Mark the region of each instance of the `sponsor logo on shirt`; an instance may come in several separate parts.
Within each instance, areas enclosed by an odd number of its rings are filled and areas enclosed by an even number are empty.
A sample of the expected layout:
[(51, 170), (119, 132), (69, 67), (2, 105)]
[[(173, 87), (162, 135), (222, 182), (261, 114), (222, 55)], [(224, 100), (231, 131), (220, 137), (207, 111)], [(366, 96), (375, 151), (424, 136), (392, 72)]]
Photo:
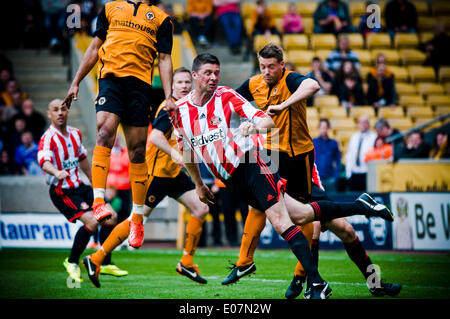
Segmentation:
[(219, 128), (198, 136), (196, 136), (190, 139), (193, 146), (195, 147), (199, 147), (204, 146), (206, 145), (225, 138), (225, 133), (223, 129)]
[(66, 160), (62, 162), (62, 168), (66, 170), (69, 169), (76, 168), (78, 165), (78, 159), (74, 159), (76, 160)]

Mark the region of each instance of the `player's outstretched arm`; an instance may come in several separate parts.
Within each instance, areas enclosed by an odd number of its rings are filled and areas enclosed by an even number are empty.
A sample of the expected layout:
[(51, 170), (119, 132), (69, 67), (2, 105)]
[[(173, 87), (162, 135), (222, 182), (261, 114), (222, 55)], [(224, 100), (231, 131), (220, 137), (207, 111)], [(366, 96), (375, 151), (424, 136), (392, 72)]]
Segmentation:
[(70, 108), (72, 99), (77, 100), (78, 93), (79, 89), (79, 84), (84, 78), (92, 69), (98, 61), (98, 51), (104, 41), (98, 37), (96, 35), (91, 42), (83, 57), (80, 65), (67, 94), (63, 102), (63, 104)]
[(170, 54), (163, 53), (159, 52), (159, 69), (161, 81), (165, 95), (166, 103), (165, 109), (168, 111), (174, 111), (176, 108), (176, 106), (172, 99), (172, 82), (173, 66), (171, 56)]
[(173, 148), (171, 146), (169, 142), (162, 131), (158, 129), (154, 128), (153, 128), (149, 138), (150, 138), (150, 142), (159, 149), (161, 150), (170, 156), (171, 156), (173, 161), (180, 165), (184, 166), (182, 155)]
[(61, 180), (69, 176), (69, 174), (67, 171), (63, 170), (59, 170), (49, 161), (45, 161), (42, 165), (42, 169), (47, 173), (54, 176), (60, 180)]
[(318, 91), (320, 90), (320, 86), (318, 82), (312, 79), (308, 78), (308, 79), (303, 80), (296, 90), (290, 97), (280, 104), (274, 105), (269, 106), (266, 112), (268, 115), (273, 116), (280, 112), (291, 105), (308, 98), (314, 95)]
[(92, 183), (91, 166), (87, 157), (84, 157), (79, 163), (81, 169), (85, 174), (89, 180), (92, 186)]

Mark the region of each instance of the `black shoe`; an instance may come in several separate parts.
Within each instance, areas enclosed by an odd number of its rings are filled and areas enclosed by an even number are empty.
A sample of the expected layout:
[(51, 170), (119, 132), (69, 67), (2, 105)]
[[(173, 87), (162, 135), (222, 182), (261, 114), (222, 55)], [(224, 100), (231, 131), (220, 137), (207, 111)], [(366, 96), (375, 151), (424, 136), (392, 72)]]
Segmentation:
[(304, 298), (307, 299), (311, 299), (311, 286), (307, 285), (307, 286), (304, 293)]
[(321, 282), (323, 283), (312, 283), (311, 288), (311, 294), (309, 299), (327, 299), (331, 296), (332, 292), (331, 288), (326, 281)]
[(222, 283), (222, 285), (226, 285), (234, 283), (238, 281), (239, 279), (252, 273), (256, 270), (256, 267), (254, 263), (249, 264), (251, 265), (245, 266), (236, 266), (235, 264), (229, 269), (232, 269), (231, 273), (228, 276)]
[(355, 200), (363, 204), (366, 209), (366, 214), (365, 212), (366, 217), (374, 217), (372, 216), (380, 217), (388, 221), (392, 222), (394, 219), (394, 217), (391, 211), (384, 205), (377, 202), (369, 195), (367, 193), (363, 193)]
[(381, 287), (373, 288), (369, 288), (370, 293), (374, 296), (379, 297), (387, 295), (390, 296), (395, 296), (399, 294), (402, 288), (402, 286), (398, 284), (393, 284), (381, 282)]
[(301, 294), (303, 288), (303, 284), (305, 281), (305, 277), (295, 276), (294, 276), (287, 290), (286, 289), (285, 297), (289, 299), (293, 299), (297, 297)]
[(208, 281), (199, 275), (199, 270), (197, 265), (194, 265), (194, 267), (186, 267), (181, 264), (181, 262), (180, 261), (177, 265), (176, 270), (179, 274), (187, 277), (192, 280), (201, 284), (206, 284)]
[(98, 266), (91, 260), (90, 256), (86, 256), (82, 261), (83, 264), (87, 271), (88, 275), (89, 278), (94, 285), (95, 287), (100, 288), (100, 283), (98, 279), (98, 276), (100, 272), (100, 267)]

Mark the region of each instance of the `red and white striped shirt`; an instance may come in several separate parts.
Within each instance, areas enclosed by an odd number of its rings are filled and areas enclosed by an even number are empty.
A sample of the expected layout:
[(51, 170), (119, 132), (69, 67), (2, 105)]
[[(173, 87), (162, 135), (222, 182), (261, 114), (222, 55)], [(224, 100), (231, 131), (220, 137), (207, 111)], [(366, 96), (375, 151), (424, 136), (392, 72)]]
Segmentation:
[(53, 175), (45, 173), (46, 181), (48, 185), (54, 185), (59, 188), (72, 189), (79, 187), (81, 183), (79, 176), (79, 161), (83, 160), (87, 155), (87, 151), (82, 144), (82, 136), (79, 130), (73, 127), (67, 126), (68, 136), (65, 136), (53, 126), (51, 125), (43, 135), (40, 140), (39, 144), (38, 159), (39, 164), (41, 168), (45, 161), (50, 161), (59, 170), (66, 170), (69, 174), (69, 176), (63, 180), (59, 180)]
[(182, 141), (194, 152), (197, 158), (203, 162), (214, 176), (222, 180), (227, 180), (239, 165), (241, 156), (254, 147), (262, 147), (264, 141), (260, 134), (244, 137), (239, 130), (240, 124), (245, 121), (250, 121), (256, 125), (262, 118), (269, 117), (265, 113), (254, 107), (238, 93), (228, 87), (220, 86), (216, 90), (208, 102), (201, 106), (195, 105), (192, 101), (192, 92), (176, 102), (178, 109), (173, 124), (178, 134), (180, 148), (183, 149)]

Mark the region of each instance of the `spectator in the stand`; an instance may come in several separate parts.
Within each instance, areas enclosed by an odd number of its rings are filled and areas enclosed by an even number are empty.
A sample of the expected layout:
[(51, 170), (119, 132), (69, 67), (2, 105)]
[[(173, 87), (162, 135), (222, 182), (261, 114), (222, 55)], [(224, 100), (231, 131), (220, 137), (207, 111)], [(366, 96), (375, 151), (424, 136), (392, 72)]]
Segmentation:
[(370, 122), (368, 116), (363, 115), (358, 118), (358, 126), (359, 132), (352, 135), (349, 141), (345, 162), (346, 175), (348, 188), (352, 191), (366, 191), (366, 180), (368, 171), (368, 167), (364, 160), (368, 150), (374, 146), (374, 143), (377, 136), (374, 132), (370, 131)]
[(343, 83), (339, 84), (337, 88), (337, 95), (342, 106), (347, 109), (360, 105), (365, 105), (365, 99), (362, 85), (358, 77), (352, 75), (348, 75), (343, 78)]
[(20, 111), (13, 117), (13, 121), (17, 118), (23, 118), (25, 121), (27, 129), (31, 131), (35, 140), (37, 143), (44, 132), (46, 127), (46, 120), (44, 116), (39, 112), (35, 110), (33, 101), (30, 99), (25, 99), (22, 103)]
[(415, 33), (417, 30), (417, 20), (418, 18), (416, 9), (413, 3), (407, 0), (392, 0), (388, 2), (385, 8), (385, 14), (386, 28), (392, 39), (396, 33)]
[[(385, 63), (377, 63), (375, 67), (370, 69), (368, 73), (366, 81), (368, 85), (367, 98), (368, 104), (372, 105), (375, 109), (386, 106), (395, 107), (397, 102), (397, 95), (395, 85), (395, 77), (393, 72), (389, 69)], [(377, 58), (377, 61), (382, 60)]]
[(337, 95), (339, 85), (343, 83), (345, 77), (354, 77), (358, 79), (358, 83), (362, 85), (362, 79), (360, 74), (353, 61), (347, 60), (343, 60), (339, 69), (335, 72), (329, 72), (329, 75), (333, 77), (333, 82), (331, 90), (331, 93)]
[(21, 173), (18, 167), (14, 161), (11, 158), (8, 152), (5, 149), (1, 151), (0, 156), (0, 175), (18, 175)]
[(360, 64), (358, 56), (355, 52), (351, 50), (349, 38), (345, 35), (341, 35), (338, 39), (337, 47), (335, 50), (331, 51), (326, 60), (325, 65), (326, 69), (336, 73), (345, 61), (351, 61), (358, 70), (360, 68)]
[[(375, 20), (376, 16), (376, 15), (372, 16), (373, 12), (369, 11), (364, 14), (360, 17), (358, 28), (359, 33), (360, 33), (365, 37), (370, 33), (377, 33), (381, 32), (381, 21), (380, 23), (380, 27), (371, 26), (369, 27), (368, 23), (372, 23), (375, 24), (374, 18)], [(367, 1), (365, 7), (366, 9), (369, 5), (373, 4), (377, 3), (372, 1)], [(369, 22), (369, 17), (371, 17), (370, 21)]]
[(240, 0), (214, 0), (215, 12), (227, 38), (227, 42), (232, 54), (239, 54), (241, 51), (243, 23), (240, 13), (239, 4)]
[(388, 122), (384, 119), (380, 119), (375, 123), (374, 127), (378, 136), (382, 137), (385, 140), (390, 137), (400, 133), (398, 129), (394, 128), (392, 128)]
[(130, 164), (127, 149), (121, 144), (121, 135), (117, 135), (111, 151), (110, 167), (107, 179), (106, 187), (113, 187), (117, 190), (117, 194), (121, 200), (121, 206), (119, 210), (116, 210), (118, 221), (119, 223), (129, 216), (131, 205), (131, 187), (129, 177), (129, 166)]
[(17, 118), (14, 122), (12, 127), (9, 127), (8, 138), (9, 138), (7, 143), (8, 147), (8, 150), (10, 155), (14, 155), (15, 151), (22, 143), (21, 139), (22, 133), (26, 131), (26, 123), (24, 119), (22, 118)]
[(213, 4), (212, 0), (187, 0), (187, 13), (189, 17), (189, 23), (193, 37), (198, 41), (198, 44), (205, 48), (209, 47), (212, 40), (213, 26), (214, 21), (213, 18)]
[(290, 62), (285, 62), (285, 69), (291, 71), (295, 71), (295, 69), (296, 69), (294, 64)]
[(446, 131), (442, 130), (436, 133), (434, 140), (434, 142), (429, 154), (429, 158), (434, 159), (446, 159), (450, 158), (450, 149), (448, 141), (448, 134)]
[(0, 98), (3, 102), (1, 103), (4, 105), (12, 106), (13, 105), (12, 94), (20, 90), (20, 86), (16, 80), (10, 79), (5, 84), (5, 88), (3, 89), (5, 90), (0, 93)]
[(395, 155), (395, 160), (402, 159), (412, 159), (419, 158), (428, 159), (430, 151), (430, 147), (424, 140), (424, 136), (423, 132), (416, 131), (409, 134), (406, 138), (403, 146)]
[(333, 80), (329, 73), (325, 70), (321, 61), (319, 57), (314, 57), (312, 61), (312, 71), (305, 76), (315, 79), (320, 85), (320, 90), (314, 95), (326, 95), (330, 94), (332, 87)]
[(16, 149), (14, 158), (16, 163), (20, 168), (23, 175), (39, 175), (43, 173), (37, 161), (38, 144), (33, 141), (33, 136), (30, 131), (26, 131), (21, 134), (21, 140), (22, 144)]
[(256, 7), (253, 11), (251, 15), (252, 27), (253, 27), (252, 34), (252, 38), (256, 35), (263, 34), (269, 36), (275, 34), (281, 37), (280, 31), (276, 28), (275, 21), (273, 14), (270, 9), (266, 5), (265, 0), (256, 0)]
[(303, 31), (303, 26), (302, 19), (301, 15), (297, 12), (296, 4), (292, 1), (289, 5), (289, 11), (283, 15), (282, 25), (283, 27), (284, 34), (295, 34), (302, 33)]
[(352, 24), (348, 6), (345, 2), (338, 0), (325, 0), (319, 4), (314, 14), (314, 33), (332, 33), (336, 34), (341, 33), (349, 33), (356, 32), (356, 28)]
[(172, 4), (166, 4), (160, 3), (160, 5), (158, 5), (164, 12), (170, 16), (173, 24), (173, 29), (174, 34), (181, 34), (184, 29), (182, 22), (183, 21), (179, 21), (177, 16), (175, 16), (175, 13)]
[[(6, 90), (6, 85), (8, 82), (8, 81), (12, 80), (12, 76), (10, 71), (6, 69), (2, 69), (0, 72), (0, 92), (2, 92)], [(3, 104), (1, 101), (0, 104)]]
[(383, 138), (379, 136), (378, 135), (375, 141), (375, 146), (367, 151), (367, 152), (364, 159), (366, 163), (377, 160), (383, 160), (392, 161), (393, 155), (393, 148), (392, 144), (386, 143), (385, 142)]
[(60, 48), (63, 40), (63, 31), (66, 25), (66, 7), (70, 4), (70, 0), (43, 0), (41, 3), (45, 16), (44, 21), (47, 32), (49, 39), (49, 49), (55, 50)]
[(319, 124), (319, 136), (313, 139), (313, 142), (315, 150), (315, 162), (323, 185), (327, 192), (335, 192), (337, 188), (337, 183), (339, 179), (341, 168), (341, 153), (337, 141), (330, 138), (328, 134), (330, 127), (329, 120), (325, 118), (321, 118)]
[(440, 66), (445, 65), (447, 66), (450, 65), (450, 58), (449, 60), (450, 52), (450, 37), (445, 31), (444, 27), (441, 23), (437, 23), (434, 28), (434, 35), (432, 39), (420, 46), (426, 52), (428, 56), (424, 64), (432, 66), (435, 70), (437, 74)]

